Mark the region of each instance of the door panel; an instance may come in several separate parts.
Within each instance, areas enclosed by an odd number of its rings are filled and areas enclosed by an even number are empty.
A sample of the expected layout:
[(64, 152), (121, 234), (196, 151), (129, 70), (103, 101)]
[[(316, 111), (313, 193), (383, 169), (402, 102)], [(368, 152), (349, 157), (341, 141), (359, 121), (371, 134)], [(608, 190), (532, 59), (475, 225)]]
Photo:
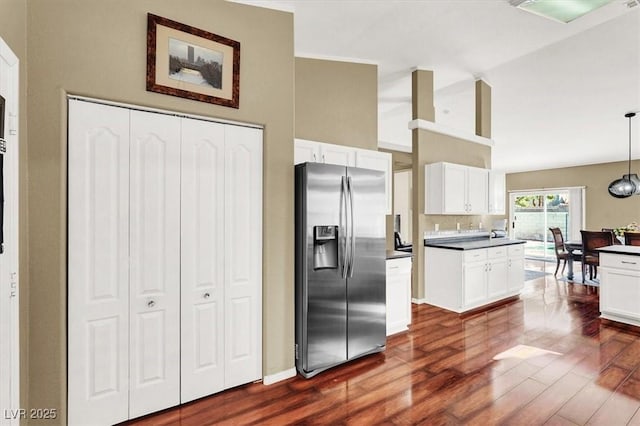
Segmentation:
[(467, 202), (469, 206), (469, 213), (486, 214), (488, 211), (488, 170), (475, 168), (467, 168), (468, 175), (467, 182)]
[(386, 345), (386, 266), (385, 261), (386, 239), (386, 224), (385, 173), (378, 171), (355, 168), (347, 168), (347, 175), (350, 180), (353, 214), (353, 232), (355, 240), (355, 249), (351, 255), (353, 272), (347, 279), (348, 359), (370, 351)]
[(454, 213), (466, 213), (466, 167), (452, 164), (444, 164), (444, 182), (443, 186), (444, 196), (444, 212), (449, 214)]
[(181, 251), (181, 402), (186, 402), (222, 390), (224, 386), (224, 261), (225, 255), (224, 232), (224, 125), (196, 120), (182, 119), (182, 155), (181, 228), (182, 232)]
[(226, 291), (224, 296), (225, 316), (225, 387), (227, 388), (261, 378), (262, 374), (262, 187), (262, 130), (229, 125), (225, 129), (225, 195), (224, 212), (225, 234), (225, 277)]
[(129, 234), (129, 112), (125, 109), (77, 101), (69, 101), (69, 178), (68, 213), (69, 217), (68, 242), (69, 257), (68, 282), (68, 390), (69, 424), (85, 425), (98, 418), (107, 423), (118, 423), (128, 418), (128, 374), (129, 330), (128, 326), (129, 306), (128, 282)]
[(139, 111), (131, 111), (131, 170), (130, 249), (131, 259), (130, 282), (130, 322), (131, 326), (130, 345), (130, 397), (129, 416), (133, 418), (178, 404), (180, 400), (180, 327), (180, 206), (180, 118)]

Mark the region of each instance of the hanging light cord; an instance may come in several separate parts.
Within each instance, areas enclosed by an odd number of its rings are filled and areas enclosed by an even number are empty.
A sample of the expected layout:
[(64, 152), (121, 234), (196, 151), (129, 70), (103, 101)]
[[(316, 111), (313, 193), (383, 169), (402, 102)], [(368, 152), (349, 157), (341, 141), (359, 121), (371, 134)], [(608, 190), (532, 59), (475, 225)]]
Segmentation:
[(631, 123), (631, 119), (635, 114), (633, 115), (629, 115), (629, 142), (628, 171), (629, 180), (631, 176), (631, 149), (632, 139), (631, 134), (632, 128)]

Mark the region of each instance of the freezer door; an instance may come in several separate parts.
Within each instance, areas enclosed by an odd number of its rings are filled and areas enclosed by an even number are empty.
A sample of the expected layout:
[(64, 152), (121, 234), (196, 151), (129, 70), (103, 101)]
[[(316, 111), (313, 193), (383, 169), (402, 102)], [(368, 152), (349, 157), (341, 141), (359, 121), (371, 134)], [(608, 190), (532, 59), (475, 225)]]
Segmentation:
[(345, 210), (346, 194), (342, 193), (343, 181), (346, 189), (346, 167), (314, 163), (307, 163), (296, 167), (296, 340), (298, 347), (298, 370), (302, 369), (307, 372), (344, 362), (347, 358), (346, 282), (344, 266), (345, 230)]
[(347, 168), (347, 176), (352, 210), (349, 214), (349, 220), (353, 215), (353, 222), (347, 243), (351, 248), (347, 281), (348, 355), (349, 359), (374, 351), (386, 345), (386, 271), (385, 266), (386, 234), (385, 211), (386, 213), (385, 180), (384, 172), (355, 168)]

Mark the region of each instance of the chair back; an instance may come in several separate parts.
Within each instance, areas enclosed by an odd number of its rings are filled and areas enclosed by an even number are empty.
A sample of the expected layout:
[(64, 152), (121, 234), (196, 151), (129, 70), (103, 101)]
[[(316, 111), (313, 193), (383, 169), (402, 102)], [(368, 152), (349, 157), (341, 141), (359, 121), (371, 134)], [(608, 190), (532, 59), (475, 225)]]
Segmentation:
[(554, 240), (554, 246), (556, 255), (565, 251), (565, 246), (563, 236), (560, 228), (556, 227), (550, 227), (549, 229), (551, 232), (553, 236)]
[(402, 246), (402, 241), (399, 232), (394, 232), (394, 249), (397, 250)]
[(613, 228), (602, 228), (601, 230), (604, 232), (611, 232), (613, 235), (613, 244), (616, 245), (622, 245), (622, 243), (617, 237)]
[(627, 245), (640, 246), (640, 232), (626, 232), (624, 233), (625, 241), (625, 245)]
[(581, 230), (583, 250), (583, 255), (593, 255), (597, 257), (598, 253), (595, 249), (602, 247), (613, 245), (614, 234), (609, 231), (593, 231)]

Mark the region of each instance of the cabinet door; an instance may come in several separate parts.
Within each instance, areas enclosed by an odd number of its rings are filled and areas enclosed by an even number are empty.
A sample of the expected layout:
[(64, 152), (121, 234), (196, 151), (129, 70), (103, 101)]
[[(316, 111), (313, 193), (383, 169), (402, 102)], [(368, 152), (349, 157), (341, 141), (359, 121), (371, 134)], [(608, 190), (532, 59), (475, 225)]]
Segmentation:
[(349, 166), (355, 166), (355, 149), (351, 147), (329, 144), (325, 143), (321, 143), (319, 152), (320, 156), (320, 162), (330, 164)]
[(444, 209), (443, 213), (448, 214), (467, 214), (467, 203), (465, 190), (466, 186), (466, 171), (467, 167), (454, 164), (444, 164), (443, 171), (444, 175), (443, 180), (443, 187)]
[(636, 271), (608, 268), (604, 266), (601, 270), (600, 305), (600, 309), (603, 314), (608, 313), (636, 320), (640, 320), (640, 271)]
[(462, 301), (463, 307), (473, 307), (485, 303), (487, 298), (487, 265), (486, 261), (481, 263), (477, 263), (465, 264), (464, 269), (463, 299)]
[(178, 404), (180, 400), (180, 313), (180, 118), (141, 111), (131, 111), (130, 238), (130, 395), (129, 417), (133, 418)]
[(510, 293), (515, 292), (519, 292), (524, 286), (524, 257), (510, 257), (508, 267), (508, 290)]
[(489, 214), (505, 214), (506, 181), (505, 173), (499, 172), (489, 171), (489, 185), (488, 189), (489, 193), (488, 201), (489, 199), (488, 210)]
[(69, 101), (68, 252), (68, 421), (70, 425), (87, 425), (98, 419), (106, 424), (120, 423), (128, 418), (129, 282), (129, 113), (126, 109), (78, 101)]
[(391, 259), (386, 261), (386, 284), (387, 318), (387, 336), (401, 331), (406, 330), (411, 321), (411, 258), (401, 258), (399, 259)]
[(476, 168), (467, 168), (467, 188), (466, 192), (467, 196), (467, 213), (472, 214), (486, 214), (488, 210), (488, 170)]
[(386, 208), (386, 214), (392, 214), (392, 163), (391, 154), (376, 151), (357, 149), (355, 155), (355, 165), (356, 167), (382, 171), (385, 172), (385, 184)]
[(316, 142), (299, 139), (294, 139), (294, 164), (299, 164), (307, 162), (319, 162), (320, 157), (319, 150), (320, 144)]
[(225, 201), (224, 205), (225, 243), (225, 388), (231, 387), (261, 378), (262, 350), (261, 320), (262, 316), (262, 130), (229, 125), (225, 127)]
[(181, 220), (181, 404), (208, 395), (224, 389), (224, 260), (225, 256), (224, 233), (224, 197), (225, 125), (198, 120), (182, 119)]
[(506, 257), (499, 259), (490, 259), (487, 276), (487, 295), (488, 299), (496, 299), (506, 294), (508, 290), (508, 261)]

